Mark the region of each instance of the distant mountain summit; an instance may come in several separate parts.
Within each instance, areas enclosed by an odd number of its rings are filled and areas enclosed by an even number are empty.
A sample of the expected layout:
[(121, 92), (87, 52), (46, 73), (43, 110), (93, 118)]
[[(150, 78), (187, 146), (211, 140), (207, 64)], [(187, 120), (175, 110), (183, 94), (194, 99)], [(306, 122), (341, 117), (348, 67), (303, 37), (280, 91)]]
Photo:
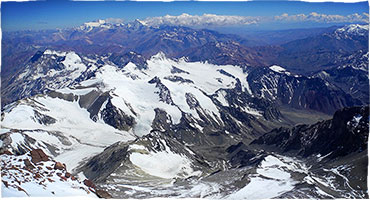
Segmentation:
[(346, 39), (358, 36), (363, 36), (365, 37), (369, 35), (369, 25), (351, 24), (338, 29), (334, 31), (334, 36), (339, 39), (342, 38)]

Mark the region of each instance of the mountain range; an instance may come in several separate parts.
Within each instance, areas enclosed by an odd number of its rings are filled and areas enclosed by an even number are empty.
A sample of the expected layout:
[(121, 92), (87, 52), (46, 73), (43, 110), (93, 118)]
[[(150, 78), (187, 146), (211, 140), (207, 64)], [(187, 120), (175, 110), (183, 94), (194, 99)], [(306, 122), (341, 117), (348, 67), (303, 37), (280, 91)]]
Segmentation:
[[(14, 176), (8, 164), (19, 159), (17, 170), (26, 169), (34, 177), (18, 183), (2, 177), (3, 196), (19, 195), (20, 191), (29, 196), (60, 195), (53, 182), (57, 181), (68, 187), (82, 187), (84, 194), (107, 198), (193, 197), (225, 199), (291, 198), (368, 198), (367, 181), (367, 145), (369, 129), (368, 25), (355, 24), (309, 32), (305, 35), (292, 35), (291, 31), (279, 31), (286, 39), (295, 36), (291, 41), (267, 45), (265, 39), (256, 40), (209, 30), (167, 25), (151, 26), (142, 21), (114, 24), (100, 20), (69, 29), (41, 31), (4, 32), (2, 47), (2, 106), (0, 144), (2, 176)], [(34, 192), (28, 187), (37, 187), (42, 180), (43, 192)], [(36, 151), (44, 160), (34, 160)], [(64, 164), (64, 168), (56, 169), (58, 163)], [(44, 170), (36, 176), (34, 169)]]

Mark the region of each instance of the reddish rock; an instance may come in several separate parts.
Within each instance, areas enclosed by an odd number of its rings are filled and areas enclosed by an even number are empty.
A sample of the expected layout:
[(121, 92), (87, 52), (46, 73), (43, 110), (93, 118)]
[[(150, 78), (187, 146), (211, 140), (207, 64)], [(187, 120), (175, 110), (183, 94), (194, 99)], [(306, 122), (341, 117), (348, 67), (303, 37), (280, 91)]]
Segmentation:
[(12, 165), (9, 169), (14, 170), (19, 170), (16, 166)]
[(48, 161), (49, 159), (47, 155), (40, 149), (34, 149), (30, 151), (32, 159), (31, 161), (35, 164), (42, 161)]
[(24, 189), (19, 186), (17, 186), (18, 191), (22, 191), (28, 195), (28, 194)]
[(95, 193), (99, 198), (107, 198), (105, 199), (113, 198), (107, 191), (103, 190), (97, 189)]
[(62, 176), (62, 173), (57, 173), (57, 176), (60, 176), (58, 177)]
[(35, 179), (41, 178), (41, 175), (39, 173), (35, 173), (34, 176)]
[(55, 181), (49, 178), (46, 179), (50, 182), (54, 182)]
[(52, 170), (54, 168), (47, 166), (45, 167), (49, 170)]
[(83, 181), (86, 186), (90, 187), (95, 189), (95, 187), (94, 183), (89, 180), (90, 179), (86, 179)]
[(76, 177), (75, 176), (71, 176), (71, 178), (74, 182), (76, 179)]
[(63, 164), (59, 162), (56, 162), (54, 166), (54, 169), (61, 170), (65, 170), (66, 168), (67, 167)]
[(60, 176), (62, 182), (63, 181), (67, 181), (67, 178), (63, 176)]
[(7, 189), (8, 187), (8, 182), (6, 181), (2, 181), (4, 184)]
[(66, 171), (65, 176), (67, 178), (71, 177), (71, 175), (68, 171), (67, 173)]

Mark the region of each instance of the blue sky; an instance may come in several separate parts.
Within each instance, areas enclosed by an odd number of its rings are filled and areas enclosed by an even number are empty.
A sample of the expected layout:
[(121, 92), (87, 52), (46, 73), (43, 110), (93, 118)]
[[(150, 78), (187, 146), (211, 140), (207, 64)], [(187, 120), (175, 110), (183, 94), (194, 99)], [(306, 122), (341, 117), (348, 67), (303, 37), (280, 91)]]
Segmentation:
[[(204, 13), (222, 15), (251, 16), (273, 17), (286, 13), (290, 15), (303, 14), (307, 15), (312, 12), (329, 15), (350, 15), (356, 13), (368, 13), (368, 2), (356, 3), (316, 3), (294, 2), (289, 1), (283, 2), (263, 2), (259, 1), (255, 2), (158, 2), (114, 2), (116, 1), (87, 2), (55, 1), (23, 2), (3, 2), (1, 10), (2, 29), (6, 31), (22, 30), (27, 29), (47, 29), (71, 27), (80, 25), (85, 22), (98, 19), (115, 18), (123, 18), (126, 22), (136, 19), (144, 19), (148, 17), (163, 16), (168, 14), (175, 16), (185, 13), (193, 15), (203, 15)], [(315, 26), (312, 22), (308, 23), (306, 21), (306, 25)], [(317, 26), (322, 26), (322, 23), (317, 22)], [(305, 26), (305, 23), (299, 25)]]

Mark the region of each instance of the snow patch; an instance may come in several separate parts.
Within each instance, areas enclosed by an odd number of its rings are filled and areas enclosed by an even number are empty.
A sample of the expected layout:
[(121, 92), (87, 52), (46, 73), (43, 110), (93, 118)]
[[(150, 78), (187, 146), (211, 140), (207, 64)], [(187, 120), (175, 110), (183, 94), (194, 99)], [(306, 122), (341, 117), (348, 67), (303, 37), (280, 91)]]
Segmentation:
[(229, 105), (229, 104), (225, 97), (226, 97), (226, 92), (223, 90), (217, 92), (216, 99), (220, 102), (222, 106), (228, 107)]
[(19, 144), (20, 145), (24, 143), (24, 138), (22, 134), (18, 133), (12, 133), (10, 136), (10, 137), (12, 140), (11, 145), (13, 148), (17, 148)]
[(277, 197), (280, 195), (293, 189), (295, 183), (288, 172), (283, 169), (293, 168), (290, 164), (274, 156), (269, 155), (262, 161), (260, 165), (257, 169), (257, 175), (251, 177), (250, 183), (248, 183), (245, 187), (234, 193), (233, 193), (225, 198), (229, 199), (265, 199)]
[(130, 161), (141, 169), (145, 172), (153, 176), (156, 176), (162, 178), (174, 178), (180, 176), (188, 176), (192, 174), (193, 170), (191, 167), (191, 161), (185, 157), (178, 154), (172, 152), (162, 151), (160, 152), (150, 152), (149, 154), (133, 153), (130, 156)]
[(46, 50), (45, 50), (43, 54), (46, 55), (50, 55), (65, 56), (66, 54), (66, 52), (58, 52), (53, 50), (53, 51), (48, 49)]
[(61, 88), (63, 89), (59, 89), (55, 91), (65, 94), (70, 94), (70, 93), (75, 95), (79, 95), (80, 96), (85, 95), (95, 90), (98, 90), (95, 88), (87, 88), (77, 89), (65, 88)]
[(290, 73), (284, 68), (277, 65), (272, 65), (274, 66), (270, 66), (269, 69), (275, 72), (279, 73), (288, 74), (289, 76)]

